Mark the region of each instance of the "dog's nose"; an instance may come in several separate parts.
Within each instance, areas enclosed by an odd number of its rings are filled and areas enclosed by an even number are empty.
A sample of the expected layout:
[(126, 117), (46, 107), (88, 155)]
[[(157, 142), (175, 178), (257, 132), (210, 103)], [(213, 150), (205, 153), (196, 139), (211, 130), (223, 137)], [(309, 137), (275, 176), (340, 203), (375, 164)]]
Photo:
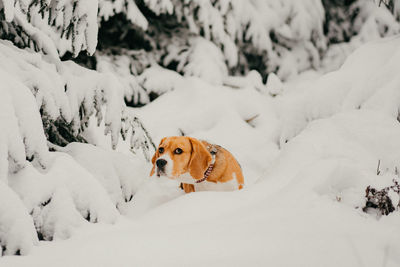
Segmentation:
[(163, 159), (158, 159), (156, 162), (157, 167), (159, 168), (163, 168), (167, 163), (167, 161)]

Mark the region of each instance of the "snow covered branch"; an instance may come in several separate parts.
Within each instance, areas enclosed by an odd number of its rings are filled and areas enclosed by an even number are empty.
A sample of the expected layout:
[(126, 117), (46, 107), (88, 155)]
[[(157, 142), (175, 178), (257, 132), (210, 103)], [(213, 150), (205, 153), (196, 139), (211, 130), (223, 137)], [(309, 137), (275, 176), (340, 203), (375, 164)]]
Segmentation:
[[(31, 47), (50, 55), (53, 60), (56, 60), (67, 51), (72, 51), (74, 56), (78, 55), (80, 51), (86, 50), (90, 55), (96, 51), (98, 27), (97, 22), (98, 0), (49, 0), (45, 1), (31, 0), (0, 0), (0, 14), (4, 15), (3, 27), (5, 27), (5, 31), (14, 35), (14, 41), (17, 43), (21, 42), (23, 38), (21, 30), (27, 39), (32, 41)], [(2, 20), (0, 15), (0, 21)]]
[[(130, 135), (132, 151), (141, 149), (148, 161), (150, 150), (154, 150), (154, 145), (148, 133), (138, 118), (130, 116), (126, 111), (124, 100), (124, 85), (111, 73), (101, 73), (84, 68), (70, 61), (64, 62), (59, 61), (59, 66), (45, 61), (48, 57), (17, 48), (7, 41), (0, 41), (0, 124), (2, 128), (0, 135), (0, 200), (2, 204), (0, 208), (0, 247), (5, 249), (0, 254), (26, 254), (38, 238), (47, 240), (68, 238), (76, 228), (87, 221), (113, 223), (119, 214), (117, 207), (131, 200), (138, 183), (130, 177), (135, 170), (130, 169), (128, 174), (117, 170), (119, 165), (116, 159), (109, 163), (115, 175), (107, 178), (118, 182), (116, 189), (120, 196), (114, 199), (108, 190), (108, 184), (101, 184), (101, 180), (91, 172), (86, 170), (69, 156), (70, 149), (57, 149), (58, 152), (49, 152), (48, 141), (64, 146), (76, 139), (83, 141), (81, 134), (89, 125), (90, 117), (97, 117), (98, 124), (105, 123), (105, 134), (111, 134), (111, 144), (115, 149), (120, 135), (124, 138)], [(95, 155), (102, 151), (97, 149)], [(125, 161), (119, 157), (118, 162)]]

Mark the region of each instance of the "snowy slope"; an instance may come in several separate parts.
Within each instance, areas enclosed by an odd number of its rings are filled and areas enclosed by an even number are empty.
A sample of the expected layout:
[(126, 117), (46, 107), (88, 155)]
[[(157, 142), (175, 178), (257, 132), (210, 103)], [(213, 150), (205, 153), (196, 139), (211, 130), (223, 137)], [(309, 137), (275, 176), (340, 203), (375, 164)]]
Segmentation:
[[(212, 86), (198, 79), (186, 78), (171, 91), (144, 107), (130, 111), (140, 115), (156, 142), (166, 135), (178, 135), (182, 133), (221, 144), (232, 152), (242, 165), (246, 179), (245, 190), (233, 192), (201, 192), (185, 195), (177, 189), (176, 183), (159, 179), (146, 179), (137, 188), (133, 201), (123, 206), (124, 216), (119, 216), (115, 225), (97, 224), (86, 224), (76, 230), (71, 238), (65, 241), (41, 242), (28, 256), (0, 258), (0, 266), (247, 266), (400, 266), (400, 215), (398, 211), (383, 217), (362, 212), (366, 185), (373, 185), (379, 188), (389, 185), (396, 176), (395, 168), (400, 166), (400, 125), (397, 120), (400, 105), (398, 91), (400, 81), (397, 74), (400, 67), (400, 37), (369, 44), (357, 50), (338, 71), (314, 78), (284, 85), (281, 94), (275, 98), (261, 94), (253, 88), (232, 89), (220, 86)], [(144, 179), (151, 166), (143, 164), (138, 174)], [(85, 168), (101, 168), (97, 165), (82, 159)], [(72, 147), (68, 148), (73, 158), (80, 147)], [(381, 160), (381, 174), (377, 175), (377, 163)], [(117, 193), (114, 199), (114, 204), (122, 197)]]

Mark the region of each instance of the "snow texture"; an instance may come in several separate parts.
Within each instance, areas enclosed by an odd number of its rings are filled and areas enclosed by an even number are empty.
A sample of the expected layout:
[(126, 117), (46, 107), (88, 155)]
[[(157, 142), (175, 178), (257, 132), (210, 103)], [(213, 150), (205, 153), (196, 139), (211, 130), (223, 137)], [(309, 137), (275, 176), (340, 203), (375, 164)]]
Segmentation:
[[(24, 88), (29, 89), (36, 99), (36, 114), (39, 108), (49, 120), (55, 121), (62, 118), (67, 123), (72, 123), (75, 134), (78, 134), (81, 130), (85, 128), (90, 116), (95, 115), (98, 119), (99, 124), (103, 119), (106, 125), (105, 134), (111, 133), (113, 147), (117, 146), (121, 130), (128, 131), (133, 129), (133, 118), (127, 118), (123, 98), (126, 88), (123, 83), (119, 82), (118, 78), (109, 72), (99, 73), (82, 67), (70, 61), (62, 62), (60, 71), (58, 71), (55, 65), (46, 62), (44, 57), (16, 48), (6, 41), (1, 41), (0, 44), (1, 69), (8, 75), (12, 75)], [(44, 139), (40, 142), (32, 141), (32, 146), (28, 145), (28, 149), (39, 150), (34, 148), (41, 145), (43, 150)], [(27, 121), (27, 126), (33, 123), (40, 123), (37, 115), (34, 121)], [(15, 97), (15, 101), (23, 101), (19, 99), (20, 97)], [(17, 89), (11, 92), (17, 93)], [(102, 110), (105, 105), (105, 111)], [(37, 136), (35, 133), (31, 136)], [(9, 80), (11, 78), (3, 78)]]
[[(161, 34), (161, 38), (154, 39), (154, 50), (159, 50), (158, 63), (166, 66), (172, 61), (178, 61), (178, 71), (186, 75), (196, 76), (216, 84), (220, 84), (227, 74), (227, 70), (243, 65), (246, 72), (251, 70), (246, 62), (245, 54), (253, 54), (260, 57), (260, 63), (268, 67), (268, 72), (277, 71), (277, 75), (282, 79), (286, 80), (300, 72), (310, 68), (315, 68), (319, 66), (320, 52), (326, 50), (326, 41), (323, 33), (324, 9), (321, 0), (305, 0), (300, 2), (292, 0), (255, 0), (251, 1), (231, 0), (212, 1), (204, 0), (183, 1), (179, 0), (165, 0), (161, 1), (147, 0), (142, 4), (153, 12), (155, 16), (170, 18), (184, 25), (172, 34)], [(133, 2), (124, 0), (110, 1), (102, 0), (100, 4), (99, 16), (106, 20), (113, 15), (123, 13), (135, 25), (153, 35), (154, 27), (148, 26), (149, 22)]]
[(172, 90), (176, 88), (182, 84), (183, 80), (182, 76), (175, 72), (161, 67), (157, 65), (155, 65), (146, 69), (143, 73), (138, 76), (138, 82), (146, 91), (149, 95), (152, 92), (160, 95), (164, 93)]
[(398, 118), (398, 112), (400, 104), (398, 100), (396, 87), (399, 81), (394, 74), (397, 68), (397, 61), (400, 55), (396, 48), (400, 43), (399, 37), (394, 37), (389, 41), (376, 41), (364, 46), (353, 53), (338, 71), (329, 73), (317, 79), (314, 83), (303, 90), (293, 90), (283, 102), (294, 101), (296, 102), (291, 104), (286, 104), (282, 114), (283, 126), (281, 137), (281, 145), (294, 136), (304, 128), (309, 121), (330, 116), (341, 111), (360, 109), (374, 110), (386, 113), (394, 118)]
[(80, 51), (85, 50), (90, 54), (94, 54), (97, 44), (97, 39), (98, 27), (97, 23), (98, 15), (98, 0), (52, 0), (44, 1), (22, 0), (13, 1), (7, 0), (0, 0), (0, 9), (4, 12), (6, 22), (10, 23), (6, 28), (13, 28), (17, 26), (21, 27), (26, 35), (32, 40), (36, 49), (41, 50), (46, 54), (50, 56), (53, 62), (59, 62), (59, 54), (63, 54), (67, 51), (72, 51), (76, 58)]
[[(203, 33), (201, 37), (192, 37), (185, 53), (178, 52), (181, 75), (153, 63), (135, 79), (127, 71), (130, 62), (122, 56), (109, 63), (105, 57), (98, 66), (100, 72), (88, 70), (72, 62), (61, 62), (56, 53), (70, 49), (60, 40), (54, 44), (41, 35), (45, 31), (53, 38), (41, 17), (26, 19), (31, 1), (0, 1), (7, 23), (13, 21), (35, 36), (46, 56), (19, 49), (7, 42), (0, 41), (0, 230), (0, 265), (9, 266), (205, 266), (381, 266), (398, 266), (400, 262), (399, 206), (387, 217), (372, 211), (364, 212), (365, 190), (368, 186), (380, 189), (390, 186), (398, 178), (400, 152), (399, 95), (400, 36), (372, 42), (355, 50), (338, 70), (323, 75), (310, 71), (290, 81), (298, 73), (320, 64), (318, 49), (325, 49), (322, 34), (323, 8), (320, 0), (245, 1), (233, 0), (211, 2), (203, 0), (187, 1), (182, 6), (171, 0), (143, 2), (156, 14), (172, 14), (186, 20), (192, 33)], [(233, 192), (199, 192), (184, 194), (176, 182), (164, 178), (148, 177), (152, 165), (140, 155), (131, 155), (130, 150), (152, 146), (141, 120), (156, 142), (169, 135), (189, 135), (221, 145), (230, 151), (241, 164), (245, 178), (245, 189)], [(149, 24), (133, 1), (91, 1), (75, 1), (76, 8), (72, 9), (71, 1), (46, 1), (53, 9), (64, 16), (51, 17), (59, 27), (72, 19), (78, 31), (71, 42), (73, 53), (85, 49), (94, 53), (97, 6), (105, 19), (118, 12), (129, 12), (128, 19), (145, 30)], [(259, 72), (253, 71), (242, 77), (229, 76), (227, 67), (235, 64), (238, 49), (233, 44), (236, 39), (240, 42), (251, 42), (256, 49), (271, 56), (271, 65), (279, 68), (276, 74), (270, 72), (265, 85)], [(349, 52), (366, 41), (384, 34), (380, 30), (396, 33), (398, 24), (385, 10), (374, 11), (366, 5), (354, 26), (358, 33), (349, 44)], [(62, 119), (69, 123), (92, 144), (72, 143), (65, 147), (48, 144), (40, 115), (52, 121)], [(141, 93), (161, 95), (142, 108), (126, 108), (122, 98), (134, 97), (138, 103), (148, 101)], [(395, 191), (388, 195), (394, 204), (400, 201)], [(118, 142), (120, 135), (131, 140)], [(274, 43), (271, 33), (282, 42)], [(23, 257), (8, 257), (15, 254), (27, 255)], [(191, 17), (195, 8), (198, 18)], [(111, 144), (117, 151), (110, 150)]]
[(40, 173), (36, 169), (29, 165), (16, 174), (10, 176), (9, 181), (10, 186), (19, 196), (27, 208), (31, 212), (37, 230), (44, 240), (61, 239), (70, 237), (74, 228), (83, 223), (85, 219), (91, 222), (102, 222), (111, 223), (115, 221), (118, 213), (111, 200), (104, 189), (91, 174), (77, 164), (72, 158), (67, 155), (59, 153), (52, 153), (52, 165), (49, 171), (45, 173)]
[(32, 220), (27, 210), (15, 192), (8, 187), (3, 181), (0, 181), (0, 203), (1, 201), (0, 210), (0, 255), (13, 255), (17, 253), (23, 255), (27, 254), (31, 250), (33, 245), (38, 243), (38, 241), (35, 230), (33, 226)]
[[(26, 254), (39, 239), (54, 240), (69, 238), (75, 230), (87, 222), (112, 223), (116, 221), (125, 203), (131, 201), (140, 181), (132, 179), (139, 163), (113, 152), (105, 152), (90, 145), (81, 148), (77, 145), (71, 145), (65, 149), (50, 145), (54, 149), (63, 152), (50, 152), (45, 133), (42, 118), (50, 121), (63, 120), (71, 124), (77, 135), (88, 126), (90, 118), (97, 119), (98, 123), (103, 123), (103, 130), (111, 135), (109, 147), (116, 147), (121, 133), (130, 137), (130, 147), (134, 150), (141, 148), (148, 159), (149, 142), (142, 124), (136, 117), (128, 117), (123, 99), (123, 86), (116, 77), (109, 73), (100, 73), (86, 69), (72, 62), (61, 62), (58, 66), (46, 61), (47, 57), (27, 50), (18, 49), (9, 42), (0, 40), (0, 122), (2, 126), (0, 134), (0, 173), (1, 199), (0, 232), (1, 254)], [(88, 157), (93, 155), (103, 161), (99, 165), (104, 166), (105, 177), (99, 175)], [(76, 150), (80, 152), (78, 159), (79, 165), (68, 153), (73, 155)]]
[(150, 92), (146, 91), (139, 82), (137, 77), (131, 74), (136, 74), (135, 69), (131, 67), (132, 61), (129, 55), (125, 55), (115, 56), (111, 59), (106, 56), (97, 54), (96, 57), (97, 61), (96, 70), (101, 73), (111, 73), (117, 76), (119, 81), (122, 83), (123, 87), (124, 95), (125, 99), (129, 102), (133, 102), (133, 104), (147, 104), (149, 101), (149, 96)]
[(228, 72), (224, 61), (224, 57), (220, 50), (212, 43), (201, 37), (192, 38), (190, 42), (190, 48), (187, 52), (182, 54), (185, 59), (180, 62), (177, 68), (178, 71), (183, 72), (185, 76), (195, 76), (201, 78), (209, 83), (214, 84), (221, 85), (223, 81), (223, 78), (227, 76)]
[[(383, 37), (397, 35), (400, 31), (400, 24), (387, 8), (382, 5), (379, 9), (373, 1), (359, 0), (353, 3), (345, 15), (354, 14), (355, 18), (354, 21), (348, 22), (352, 25), (346, 25), (350, 32), (354, 32), (349, 42), (343, 42), (331, 45), (326, 52), (321, 63), (322, 69), (326, 72), (338, 69), (352, 52), (363, 44), (370, 41), (376, 40)], [(396, 1), (394, 1), (396, 6), (400, 6)]]
[[(128, 185), (135, 193), (132, 201), (123, 206), (125, 217), (119, 219), (114, 226), (100, 225), (80, 228), (68, 241), (58, 241), (37, 248), (27, 257), (6, 257), (2, 259), (5, 266), (98, 265), (162, 265), (166, 266), (187, 265), (219, 265), (330, 266), (377, 266), (383, 263), (387, 266), (398, 266), (400, 247), (398, 241), (400, 234), (398, 226), (400, 216), (397, 210), (387, 216), (379, 216), (375, 213), (363, 213), (362, 208), (365, 204), (365, 190), (368, 185), (378, 188), (389, 186), (398, 174), (400, 143), (400, 127), (397, 120), (398, 100), (395, 88), (400, 86), (397, 73), (399, 37), (365, 45), (350, 56), (340, 70), (315, 78), (310, 75), (293, 83), (284, 83), (282, 92), (274, 97), (263, 93), (251, 86), (235, 88), (212, 85), (197, 78), (181, 78), (181, 84), (144, 107), (129, 110), (142, 117), (157, 142), (164, 136), (184, 134), (212, 141), (229, 149), (241, 164), (246, 180), (245, 190), (233, 192), (198, 192), (184, 195), (175, 182), (154, 177), (142, 179), (138, 178), (137, 183)], [(98, 218), (114, 219), (111, 206), (131, 193), (117, 191), (117, 184), (123, 185), (121, 176), (114, 170), (127, 167), (119, 158), (120, 168), (104, 153), (88, 145), (73, 145), (66, 148), (87, 170), (69, 165), (71, 157), (63, 154), (55, 154), (59, 174), (77, 176), (70, 169), (87, 173), (80, 175), (98, 185), (90, 188), (107, 188), (110, 210)], [(138, 177), (145, 178), (152, 164), (142, 166)], [(80, 214), (89, 208), (86, 203), (75, 203)], [(54, 205), (64, 200), (69, 199), (58, 197)], [(48, 217), (46, 210), (47, 204), (41, 214)], [(15, 185), (10, 185), (16, 192), (20, 192)], [(380, 173), (376, 172), (380, 160)], [(65, 193), (55, 191), (58, 196)], [(22, 186), (18, 179), (12, 179)], [(79, 182), (75, 186), (84, 187)]]
[[(116, 14), (123, 13), (127, 15), (127, 19), (132, 23), (138, 26), (144, 30), (148, 29), (148, 21), (140, 11), (136, 5), (134, 1), (124, 0), (117, 0), (113, 1), (103, 0), (99, 0), (99, 16), (107, 21), (110, 17)], [(161, 1), (164, 2), (166, 1)]]

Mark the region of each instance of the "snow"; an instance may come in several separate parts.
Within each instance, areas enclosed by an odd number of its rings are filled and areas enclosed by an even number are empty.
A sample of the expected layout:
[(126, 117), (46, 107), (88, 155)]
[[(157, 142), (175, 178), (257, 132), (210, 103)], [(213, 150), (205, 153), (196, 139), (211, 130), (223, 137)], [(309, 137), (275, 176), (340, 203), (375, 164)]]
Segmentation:
[[(234, 153), (240, 162), (246, 161), (255, 167), (262, 169), (265, 164), (265, 158), (272, 157), (277, 148), (276, 144), (268, 140), (275, 138), (278, 121), (271, 106), (271, 101), (267, 98), (261, 98), (257, 91), (252, 88), (234, 91), (225, 87), (213, 87), (196, 78), (186, 79), (186, 83), (161, 98), (154, 101), (155, 105), (150, 104), (140, 109), (133, 110), (143, 121), (150, 133), (151, 132), (156, 143), (164, 136), (168, 136), (184, 134), (202, 139), (207, 139), (230, 150), (235, 148), (242, 153)], [(243, 138), (257, 140), (266, 139), (261, 143), (267, 143), (267, 150), (271, 155), (262, 156), (257, 143), (245, 143)], [(253, 122), (264, 130), (258, 131), (244, 121), (259, 115)], [(176, 109), (171, 107), (171, 103), (177, 103)], [(157, 114), (162, 110), (162, 118)], [(246, 177), (246, 167), (244, 171)]]
[[(383, 37), (400, 33), (400, 25), (396, 18), (397, 4), (393, 15), (383, 4), (378, 8), (376, 1), (364, 0), (357, 0), (345, 10), (340, 9), (341, 4), (314, 0), (295, 1), (291, 0), (261, 0), (247, 1), (233, 0), (207, 1), (199, 0), (186, 2), (165, 0), (161, 1), (143, 0), (143, 4), (159, 18), (149, 27), (146, 18), (132, 1), (117, 0), (119, 1), (100, 1), (100, 17), (106, 20), (115, 13), (122, 13), (135, 25), (143, 29), (146, 41), (150, 35), (152, 52), (143, 52), (148, 56), (135, 61), (140, 62), (150, 60), (187, 76), (196, 76), (218, 85), (225, 81), (227, 70), (229, 74), (244, 75), (256, 68), (265, 79), (270, 73), (274, 73), (284, 82), (295, 78), (300, 73), (313, 69), (324, 73), (338, 69), (353, 51), (364, 43)], [(171, 16), (171, 24), (179, 24), (172, 34), (162, 26), (162, 16)], [(125, 68), (134, 74), (141, 73), (142, 65), (138, 71), (130, 65)], [(333, 7), (333, 18), (329, 10), (323, 8)], [(324, 24), (327, 19), (329, 24)], [(129, 54), (125, 51), (121, 54)], [(338, 38), (341, 42), (337, 43)]]
[[(101, 73), (87, 70), (71, 62), (49, 63), (46, 58), (14, 47), (7, 42), (0, 42), (0, 124), (2, 128), (0, 135), (0, 254), (22, 254), (22, 257), (5, 256), (0, 258), (0, 266), (202, 266), (206, 265), (217, 266), (398, 266), (400, 261), (399, 206), (390, 216), (381, 216), (373, 212), (363, 212), (366, 186), (370, 185), (380, 189), (390, 185), (398, 176), (400, 152), (399, 96), (400, 36), (366, 44), (350, 55), (340, 69), (323, 75), (311, 71), (287, 82), (281, 82), (309, 66), (298, 58), (307, 58), (314, 48), (306, 40), (312, 38), (307, 30), (324, 17), (320, 2), (309, 0), (304, 7), (296, 1), (273, 2), (252, 1), (250, 5), (240, 1), (224, 1), (217, 9), (221, 12), (238, 12), (237, 7), (272, 9), (284, 18), (294, 9), (317, 7), (309, 17), (295, 16), (292, 21), (274, 25), (277, 21), (260, 13), (250, 19), (245, 8), (242, 19), (250, 23), (246, 38), (268, 50), (273, 46), (268, 41), (269, 36), (257, 30), (274, 27), (282, 37), (302, 39), (294, 55), (284, 54), (285, 65), (278, 74), (270, 73), (265, 85), (257, 71), (252, 71), (243, 77), (232, 77), (221, 67), (225, 56), (206, 38), (193, 39), (198, 43), (188, 55), (195, 55), (194, 64), (182, 67), (183, 76), (154, 64), (133, 81), (126, 72), (115, 77), (106, 61), (100, 65)], [(137, 126), (134, 133), (127, 134), (132, 140), (117, 143), (124, 120), (132, 127), (137, 122), (139, 117), (157, 144), (164, 136), (187, 135), (221, 145), (230, 151), (242, 166), (246, 185), (243, 190), (228, 192), (199, 192), (184, 194), (177, 183), (164, 177), (148, 177), (152, 165), (141, 155), (132, 155), (129, 150), (149, 141)], [(60, 117), (74, 124), (91, 144), (72, 143), (65, 147), (47, 144), (39, 112), (40, 107), (54, 120)], [(125, 108), (122, 98), (134, 90), (130, 86), (159, 94), (158, 98), (142, 108)], [(208, 38), (216, 38), (225, 27), (217, 24), (215, 12), (203, 1), (196, 1), (201, 7), (201, 17), (209, 31)], [(175, 6), (166, 0), (163, 7), (153, 12), (170, 14)], [(399, 195), (389, 192), (393, 203), (398, 204)], [(234, 34), (241, 34), (240, 27), (231, 26)], [(100, 128), (91, 122), (100, 119)], [(103, 0), (99, 9), (108, 8)], [(102, 131), (111, 132), (111, 136), (104, 136)], [(234, 2), (236, 9), (227, 8)], [(156, 1), (147, 0), (151, 7)], [(118, 151), (110, 150), (111, 143)]]
[(111, 61), (110, 57), (96, 53), (96, 57), (97, 61), (96, 68), (98, 72), (103, 73), (112, 73), (117, 76), (119, 81), (123, 84), (124, 96), (128, 101), (132, 101), (136, 104), (146, 104), (150, 101), (148, 96), (149, 92), (146, 91), (139, 82), (139, 79), (135, 76), (132, 75), (132, 73), (136, 75), (137, 71), (132, 65), (132, 61), (129, 57), (124, 55), (118, 56), (114, 56)]
[(14, 191), (5, 185), (4, 182), (0, 181), (0, 203), (1, 201), (0, 210), (0, 255), (14, 255), (18, 250), (20, 254), (26, 254), (31, 250), (33, 245), (38, 243), (36, 233), (32, 223), (32, 219), (27, 210)]
[(96, 51), (98, 27), (97, 22), (98, 4), (99, 0), (74, 1), (76, 0), (56, 1), (40, 1), (42, 2), (22, 0), (18, 1), (2, 0), (0, 3), (0, 8), (4, 10), (5, 20), (9, 24), (14, 32), (16, 27), (20, 27), (32, 40), (28, 46), (43, 51), (43, 53), (50, 56), (54, 62), (59, 62), (59, 55), (63, 54), (67, 51), (73, 51), (75, 58), (81, 50), (86, 50), (90, 55)]
[(28, 210), (33, 212), (36, 227), (40, 230), (46, 240), (65, 238), (69, 237), (75, 227), (83, 222), (85, 217), (89, 222), (104, 222), (111, 223), (115, 221), (118, 215), (117, 210), (110, 197), (105, 190), (93, 175), (77, 164), (71, 157), (64, 153), (54, 152), (52, 162), (48, 172), (44, 173), (39, 172), (29, 164), (21, 171), (9, 177), (9, 185), (21, 198)]
[(358, 109), (365, 109), (383, 111), (397, 119), (398, 107), (396, 84), (398, 84), (398, 80), (393, 74), (396, 68), (395, 65), (400, 54), (396, 48), (400, 41), (399, 37), (393, 37), (387, 41), (376, 41), (362, 47), (354, 52), (342, 66), (338, 71), (332, 72), (325, 75), (313, 82), (314, 83), (303, 90), (293, 91), (283, 102), (294, 100), (294, 103), (283, 108), (282, 117), (284, 121), (281, 137), (281, 144), (285, 142), (294, 136), (306, 126), (309, 121), (330, 116), (338, 112), (342, 111)]
[(214, 84), (221, 85), (224, 78), (227, 76), (228, 72), (224, 60), (224, 56), (220, 50), (211, 42), (201, 37), (190, 38), (190, 49), (186, 53), (182, 53), (181, 56), (185, 58), (180, 62), (177, 68), (178, 71), (183, 72), (185, 76), (195, 76), (200, 78), (209, 83)]
[(162, 2), (155, 0), (145, 0), (146, 5), (148, 6), (150, 10), (151, 10), (156, 14), (158, 15), (162, 13), (172, 14), (173, 12), (173, 4), (170, 0), (160, 1)]
[(125, 13), (129, 21), (138, 26), (144, 30), (148, 29), (148, 22), (144, 15), (140, 11), (136, 5), (134, 1), (125, 1), (121, 0), (113, 1), (100, 0), (99, 3), (99, 16), (107, 21), (110, 17), (116, 14), (121, 13)]
[[(163, 68), (158, 65), (153, 65), (142, 72), (138, 77), (138, 81), (141, 86), (145, 89), (147, 93), (153, 92), (159, 95), (172, 90), (178, 86), (182, 83), (182, 77), (177, 73), (173, 71)], [(157, 79), (152, 78), (157, 76)]]
[[(22, 141), (21, 135), (19, 131), (18, 122), (13, 105), (11, 105), (12, 99), (8, 87), (4, 86), (0, 92), (0, 99), (1, 103), (0, 108), (1, 113), (0, 118), (1, 122), (4, 127), (5, 131), (2, 131), (0, 135), (1, 155), (0, 159), (1, 169), (0, 177), (2, 181), (7, 181), (7, 178), (9, 170), (15, 171), (24, 166), (26, 157), (25, 154), (24, 145)], [(8, 81), (6, 79), (3, 85), (8, 85)], [(7, 160), (11, 157), (11, 163)]]
[(98, 0), (88, 0), (84, 1), (77, 1), (74, 10), (74, 16), (79, 17), (78, 22), (77, 31), (73, 32), (79, 32), (79, 36), (83, 39), (80, 43), (76, 43), (77, 37), (73, 40), (73, 45), (75, 53), (75, 56), (77, 56), (81, 50), (82, 47), (85, 47), (88, 53), (91, 55), (96, 51), (98, 27), (97, 22)]
[[(24, 111), (17, 110), (17, 115), (22, 112), (29, 113), (37, 113), (38, 109), (42, 109), (48, 119), (54, 121), (61, 119), (72, 124), (76, 134), (86, 127), (88, 119), (95, 114), (99, 122), (104, 121), (106, 134), (110, 133), (112, 137), (112, 146), (116, 147), (122, 128), (126, 132), (133, 130), (133, 118), (125, 118), (125, 104), (122, 96), (127, 90), (132, 91), (127, 82), (120, 82), (119, 78), (105, 69), (101, 73), (84, 68), (70, 61), (61, 62), (57, 64), (46, 62), (46, 57), (16, 48), (10, 42), (0, 41), (0, 69), (5, 80), (17, 84), (18, 90), (11, 90), (14, 101), (24, 101), (25, 107)], [(39, 146), (43, 151), (45, 142), (43, 134), (40, 141), (38, 136), (30, 142), (30, 138), (37, 135), (37, 130), (28, 137), (28, 148), (39, 152)], [(23, 124), (30, 128), (41, 123), (38, 113), (34, 119), (25, 119)], [(24, 99), (33, 98), (35, 95), (36, 106)], [(139, 133), (132, 141), (132, 145), (142, 138)], [(26, 96), (30, 90), (32, 94), (21, 99), (23, 94), (19, 91), (23, 91)]]
[(338, 69), (352, 52), (366, 42), (373, 41), (385, 36), (394, 36), (400, 32), (400, 24), (393, 16), (388, 9), (383, 6), (379, 8), (376, 8), (376, 4), (371, 1), (360, 0), (354, 2), (350, 7), (348, 12), (350, 13), (355, 12), (357, 16), (351, 24), (346, 26), (356, 33), (350, 40), (349, 42), (344, 42), (331, 45), (328, 49), (321, 63), (322, 69), (326, 72)]
[(0, 3), (0, 8), (1, 6), (4, 11), (5, 19), (7, 22), (11, 22), (14, 16), (13, 3), (13, 1), (11, 0), (2, 0)]
[[(0, 172), (2, 213), (0, 217), (0, 232), (1, 254), (27, 254), (37, 241), (37, 231), (40, 239), (49, 240), (57, 240), (69, 238), (80, 227), (88, 221), (94, 223), (114, 223), (120, 214), (118, 207), (122, 211), (124, 205), (131, 200), (138, 188), (143, 175), (138, 176), (137, 180), (131, 179), (145, 160), (137, 160), (111, 152), (104, 152), (100, 148), (71, 145), (63, 149), (51, 144), (51, 148), (63, 152), (50, 152), (44, 124), (60, 119), (75, 126), (76, 134), (86, 128), (89, 118), (97, 119), (102, 122), (106, 133), (111, 132), (111, 140), (108, 147), (116, 146), (121, 131), (136, 130), (134, 136), (131, 132), (131, 145), (135, 151), (149, 142), (140, 128), (140, 121), (134, 117), (126, 117), (122, 85), (113, 74), (90, 71), (71, 62), (63, 62), (58, 65), (47, 62), (45, 56), (17, 48), (6, 41), (0, 41), (0, 78), (2, 82), (0, 86), (0, 122), (2, 126), (0, 136)], [(99, 175), (88, 157), (94, 155), (101, 160), (105, 177)], [(80, 164), (67, 154), (75, 151), (79, 151)], [(104, 112), (105, 118), (101, 120)]]
[[(254, 61), (260, 60), (257, 64), (268, 69), (263, 75), (276, 70), (280, 79), (286, 80), (311, 67), (317, 67), (319, 63), (320, 52), (326, 51), (326, 42), (323, 31), (325, 13), (321, 0), (304, 0), (300, 2), (291, 0), (255, 0), (251, 1), (231, 0), (212, 1), (196, 0), (191, 1), (151, 0), (143, 1), (142, 5), (150, 11), (157, 17), (168, 17), (171, 23), (175, 22), (186, 25), (174, 28), (174, 34), (169, 33), (170, 29), (160, 31), (157, 21), (146, 20), (147, 13), (144, 8), (139, 9), (134, 2), (121, 0), (111, 1), (100, 0), (99, 5), (99, 15), (102, 19), (106, 20), (113, 15), (122, 13), (133, 24), (139, 27), (151, 36), (155, 35), (154, 30), (158, 31), (151, 45), (158, 55), (159, 62), (164, 61), (164, 66), (169, 66), (165, 61), (172, 58), (182, 65), (190, 65), (185, 68), (181, 65), (178, 71), (186, 74), (205, 78), (220, 85), (220, 76), (227, 72), (227, 66), (234, 71), (239, 64), (247, 72), (254, 68)], [(245, 59), (248, 54), (254, 55), (255, 59)], [(211, 68), (210, 62), (214, 62), (215, 67)]]
[(131, 156), (130, 158), (121, 153), (107, 150), (87, 144), (72, 143), (60, 150), (72, 156), (76, 162), (77, 162), (94, 176), (107, 191), (114, 205), (119, 207), (124, 203), (131, 199), (138, 189), (145, 174), (139, 170), (145, 161), (141, 162), (138, 158)]
[[(3, 257), (0, 262), (6, 266), (32, 266), (111, 265), (115, 266), (136, 265), (157, 266), (188, 265), (192, 266), (219, 265), (330, 266), (398, 266), (400, 253), (398, 224), (400, 217), (398, 211), (383, 217), (361, 211), (365, 201), (365, 188), (370, 185), (380, 188), (390, 185), (391, 180), (397, 177), (396, 170), (400, 156), (400, 126), (393, 111), (399, 104), (394, 96), (399, 82), (394, 71), (399, 61), (397, 50), (399, 37), (365, 45), (352, 54), (340, 70), (318, 77), (311, 75), (294, 83), (285, 83), (276, 97), (261, 93), (252, 86), (233, 88), (213, 85), (194, 77), (182, 78), (176, 87), (144, 107), (128, 110), (141, 118), (157, 142), (164, 136), (185, 134), (215, 142), (230, 150), (241, 163), (246, 181), (246, 189), (232, 192), (201, 192), (183, 194), (176, 182), (163, 178), (147, 177), (152, 165), (135, 156), (128, 160), (123, 151), (111, 153), (104, 148), (81, 144), (71, 144), (59, 152), (53, 152), (53, 164), (48, 174), (41, 174), (29, 165), (10, 179), (10, 187), (19, 194), (28, 210), (39, 206), (34, 213), (35, 225), (56, 239), (70, 238), (64, 241), (43, 242), (26, 257)], [(90, 216), (91, 221), (115, 222), (114, 225), (101, 224), (91, 225), (83, 219), (94, 204), (100, 212)], [(49, 179), (55, 179), (55, 184), (66, 184), (47, 188), (35, 185), (33, 181)], [(294, 118), (305, 118), (299, 127), (292, 128)], [(116, 203), (124, 203), (119, 208), (124, 216), (117, 216)], [(56, 205), (65, 209), (63, 214), (56, 215)], [(49, 195), (53, 196), (49, 205), (41, 205)], [(376, 105), (388, 100), (390, 105)], [(376, 174), (379, 160), (381, 173)], [(133, 195), (132, 202), (123, 200)], [(272, 80), (274, 87), (282, 84)]]
[(282, 94), (284, 86), (278, 76), (277, 77), (274, 73), (270, 73), (268, 76), (267, 82), (266, 84), (267, 86), (266, 91), (273, 96), (276, 96)]

